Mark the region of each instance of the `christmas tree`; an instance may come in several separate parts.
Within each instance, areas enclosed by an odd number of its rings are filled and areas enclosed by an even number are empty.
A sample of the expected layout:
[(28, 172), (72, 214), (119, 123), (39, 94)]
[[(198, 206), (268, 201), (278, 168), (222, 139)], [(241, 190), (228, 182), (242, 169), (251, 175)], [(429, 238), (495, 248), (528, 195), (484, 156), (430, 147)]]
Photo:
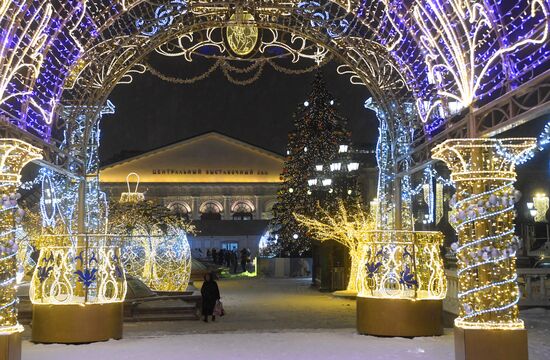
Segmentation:
[(280, 256), (308, 256), (311, 252), (311, 239), (305, 227), (296, 221), (294, 214), (299, 214), (315, 218), (318, 204), (329, 211), (337, 209), (338, 200), (356, 205), (359, 194), (355, 175), (358, 165), (352, 162), (349, 154), (351, 133), (346, 129), (346, 120), (337, 113), (334, 97), (328, 92), (321, 71), (315, 77), (310, 95), (298, 109), (294, 116), (295, 130), (289, 133), (287, 155), (281, 176), (282, 184), (278, 194), (278, 203), (273, 207), (272, 237), (265, 252)]

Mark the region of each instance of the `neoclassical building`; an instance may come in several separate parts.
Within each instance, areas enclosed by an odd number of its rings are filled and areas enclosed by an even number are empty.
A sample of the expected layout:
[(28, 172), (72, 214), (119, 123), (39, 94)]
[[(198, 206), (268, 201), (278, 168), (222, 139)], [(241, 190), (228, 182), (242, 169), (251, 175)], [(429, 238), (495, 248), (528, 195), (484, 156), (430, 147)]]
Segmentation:
[(265, 233), (279, 186), (284, 160), (283, 156), (236, 139), (214, 132), (209, 132), (103, 167), (100, 171), (100, 179), (103, 189), (110, 197), (119, 198), (123, 192), (136, 191), (144, 193), (146, 199), (153, 200), (192, 220), (200, 232), (197, 236), (190, 237), (191, 245), (197, 255), (206, 254), (206, 248), (228, 248), (233, 249), (250, 248), (253, 254), (257, 254), (260, 238)]

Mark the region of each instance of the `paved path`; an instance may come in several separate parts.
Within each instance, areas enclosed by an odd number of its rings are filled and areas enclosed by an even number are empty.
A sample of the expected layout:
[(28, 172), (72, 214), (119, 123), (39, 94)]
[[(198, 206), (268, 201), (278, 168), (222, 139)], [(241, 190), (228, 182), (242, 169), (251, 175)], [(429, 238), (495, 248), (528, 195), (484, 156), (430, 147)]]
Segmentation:
[[(218, 281), (222, 298), (227, 315), (215, 322), (191, 321), (135, 323), (125, 323), (125, 336), (129, 337), (138, 336), (149, 336), (153, 333), (173, 334), (184, 333), (243, 331), (255, 330), (260, 331), (275, 331), (285, 329), (326, 329), (351, 328), (355, 327), (355, 301), (347, 299), (335, 298), (329, 293), (321, 293), (310, 287), (311, 279), (226, 279)], [(200, 288), (200, 282), (195, 285)]]

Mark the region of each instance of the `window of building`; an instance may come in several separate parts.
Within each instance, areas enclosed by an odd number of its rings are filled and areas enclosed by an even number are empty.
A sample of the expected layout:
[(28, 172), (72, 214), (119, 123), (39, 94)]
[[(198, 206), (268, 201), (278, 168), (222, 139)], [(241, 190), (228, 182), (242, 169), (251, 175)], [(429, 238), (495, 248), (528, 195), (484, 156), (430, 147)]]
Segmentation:
[(233, 216), (233, 220), (252, 220), (253, 218), (253, 207), (248, 203), (243, 201), (235, 203), (232, 207)]
[(190, 208), (188, 204), (184, 202), (173, 202), (168, 205), (168, 209), (174, 214), (182, 217), (188, 220), (189, 220)]
[(223, 210), (221, 204), (218, 203), (214, 201), (208, 201), (204, 203), (203, 203), (200, 208), (201, 216), (201, 220), (221, 220), (221, 214)]

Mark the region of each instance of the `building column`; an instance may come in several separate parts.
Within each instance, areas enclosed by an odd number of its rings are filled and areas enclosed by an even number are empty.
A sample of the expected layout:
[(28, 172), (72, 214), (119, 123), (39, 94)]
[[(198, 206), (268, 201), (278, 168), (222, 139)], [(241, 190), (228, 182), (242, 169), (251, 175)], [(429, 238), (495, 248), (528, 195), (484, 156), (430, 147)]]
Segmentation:
[(262, 208), (261, 210), (260, 205), (259, 196), (256, 195), (254, 196), (255, 200), (255, 211), (254, 220), (261, 220)]
[(230, 220), (231, 218), (231, 211), (229, 202), (229, 198), (227, 196), (223, 196), (223, 220)]
[(450, 222), (456, 229), (459, 238), (456, 247), (459, 284), (459, 316), (455, 321), (455, 345), (456, 359), (477, 359), (483, 355), (486, 360), (520, 360), (527, 359), (527, 336), (523, 321), (518, 318), (518, 303), (520, 295), (517, 283), (516, 252), (519, 247), (518, 239), (514, 234), (514, 184), (516, 177), (515, 164), (523, 159), (536, 145), (536, 138), (496, 139), (448, 139), (433, 149), (433, 158), (444, 161), (451, 170), (451, 179), (456, 185), (456, 197), (451, 203), (453, 210), (450, 215)]
[(192, 199), (192, 220), (198, 220), (200, 219), (199, 214), (199, 207), (200, 205), (198, 201), (197, 197), (193, 196)]
[(2, 248), (0, 255), (0, 297), (1, 301), (0, 308), (0, 358), (12, 360), (20, 359), (21, 338), (20, 334), (24, 329), (17, 321), (16, 272), (17, 267), (16, 258), (17, 246), (15, 236), (15, 228), (16, 218), (21, 216), (18, 212), (16, 192), (20, 184), (20, 173), (23, 167), (32, 160), (41, 159), (41, 150), (21, 140), (4, 138), (0, 140), (0, 182), (2, 202), (0, 209), (0, 244)]

